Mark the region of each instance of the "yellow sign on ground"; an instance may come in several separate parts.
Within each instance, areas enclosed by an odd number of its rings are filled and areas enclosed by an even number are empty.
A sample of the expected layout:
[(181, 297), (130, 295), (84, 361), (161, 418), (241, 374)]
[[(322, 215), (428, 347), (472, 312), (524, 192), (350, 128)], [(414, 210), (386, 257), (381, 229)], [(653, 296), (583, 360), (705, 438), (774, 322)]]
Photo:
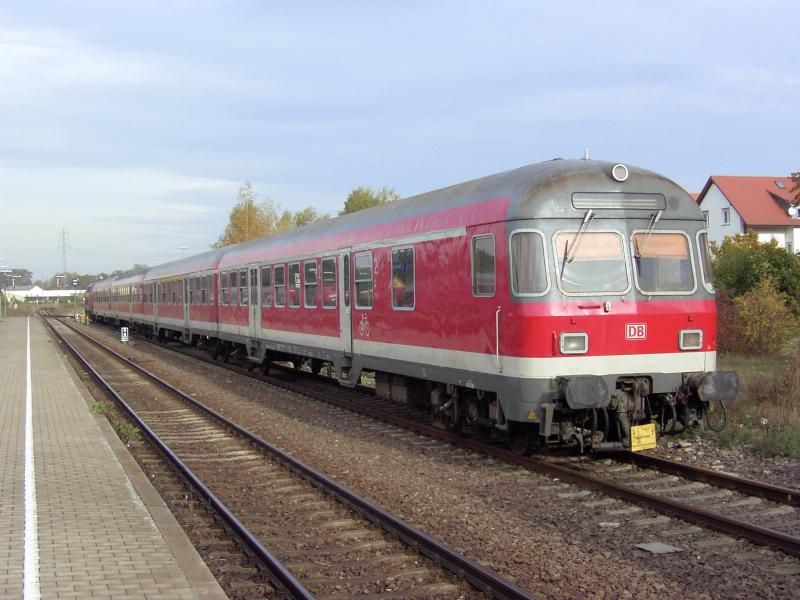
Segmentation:
[(650, 424), (631, 427), (631, 451), (638, 451), (655, 448), (656, 446), (656, 428), (654, 423), (650, 423)]

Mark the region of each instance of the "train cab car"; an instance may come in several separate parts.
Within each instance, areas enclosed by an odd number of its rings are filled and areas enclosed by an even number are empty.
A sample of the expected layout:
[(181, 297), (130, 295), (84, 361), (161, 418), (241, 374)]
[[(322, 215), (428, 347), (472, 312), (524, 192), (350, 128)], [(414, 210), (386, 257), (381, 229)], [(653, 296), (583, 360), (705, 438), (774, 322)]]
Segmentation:
[(111, 299), (112, 286), (114, 278), (108, 278), (99, 280), (91, 284), (87, 289), (87, 315), (91, 320), (101, 322), (112, 320)]
[[(144, 299), (140, 319), (162, 338), (203, 343), (215, 356), (238, 357), (267, 367), (272, 360), (307, 361), (315, 372), (328, 361), (341, 385), (354, 386), (364, 371), (374, 372), (378, 397), (425, 406), (444, 427), (505, 435), (518, 453), (535, 445), (566, 444), (597, 450), (627, 448), (642, 429), (686, 427), (708, 417), (710, 405), (730, 401), (739, 390), (736, 374), (716, 372), (716, 313), (703, 215), (686, 192), (665, 177), (636, 167), (591, 160), (555, 160), (500, 173), (149, 269), (139, 281)], [(93, 312), (102, 317), (114, 313), (112, 281), (95, 284)]]

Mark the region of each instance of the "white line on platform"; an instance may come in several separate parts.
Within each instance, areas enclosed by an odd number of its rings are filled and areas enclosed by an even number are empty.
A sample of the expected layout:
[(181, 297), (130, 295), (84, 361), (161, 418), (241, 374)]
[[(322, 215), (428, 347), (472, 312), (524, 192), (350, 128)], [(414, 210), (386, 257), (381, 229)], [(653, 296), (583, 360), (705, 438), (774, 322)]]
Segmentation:
[(35, 482), (33, 443), (32, 408), (32, 391), (30, 323), (30, 316), (27, 321), (26, 366), (26, 396), (25, 419), (25, 463), (24, 486), (25, 491), (24, 562), (24, 581), (23, 594), (24, 600), (39, 600), (40, 594), (38, 573), (39, 567), (39, 559), (37, 529), (37, 516)]

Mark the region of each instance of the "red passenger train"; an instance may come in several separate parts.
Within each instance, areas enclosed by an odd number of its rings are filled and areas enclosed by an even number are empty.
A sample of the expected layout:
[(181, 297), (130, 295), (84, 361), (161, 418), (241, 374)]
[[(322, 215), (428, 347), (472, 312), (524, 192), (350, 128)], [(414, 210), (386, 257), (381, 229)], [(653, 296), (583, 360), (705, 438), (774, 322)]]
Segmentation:
[(480, 433), (501, 432), (520, 453), (531, 445), (572, 444), (595, 450), (629, 447), (632, 427), (658, 422), (664, 427), (697, 423), (712, 403), (730, 401), (739, 390), (736, 374), (716, 371), (716, 315), (703, 215), (687, 193), (669, 179), (642, 169), (598, 161), (555, 160), (504, 172), (278, 234), (98, 282), (88, 291), (87, 310), (93, 319), (126, 324), (164, 338), (202, 344), (216, 355), (236, 355), (266, 366), (274, 360), (309, 361), (313, 371), (331, 362), (341, 385), (355, 386), (364, 370), (375, 371), (378, 395), (429, 406), (436, 418), (450, 428), (472, 427)]

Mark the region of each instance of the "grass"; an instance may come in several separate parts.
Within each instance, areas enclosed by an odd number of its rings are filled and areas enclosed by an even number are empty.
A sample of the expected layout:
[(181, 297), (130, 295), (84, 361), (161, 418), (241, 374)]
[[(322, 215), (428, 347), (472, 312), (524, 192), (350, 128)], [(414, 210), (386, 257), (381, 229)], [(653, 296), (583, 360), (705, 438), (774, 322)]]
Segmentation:
[(90, 406), (90, 412), (93, 414), (101, 414), (105, 413), (107, 408), (104, 402), (98, 401)]
[(741, 382), (740, 393), (735, 401), (728, 407), (729, 419), (727, 428), (714, 436), (722, 445), (731, 446), (738, 445), (750, 447), (756, 453), (763, 456), (785, 456), (800, 459), (800, 351), (791, 347), (786, 354), (774, 355), (749, 355), (735, 354), (719, 355), (717, 369), (737, 371)]

